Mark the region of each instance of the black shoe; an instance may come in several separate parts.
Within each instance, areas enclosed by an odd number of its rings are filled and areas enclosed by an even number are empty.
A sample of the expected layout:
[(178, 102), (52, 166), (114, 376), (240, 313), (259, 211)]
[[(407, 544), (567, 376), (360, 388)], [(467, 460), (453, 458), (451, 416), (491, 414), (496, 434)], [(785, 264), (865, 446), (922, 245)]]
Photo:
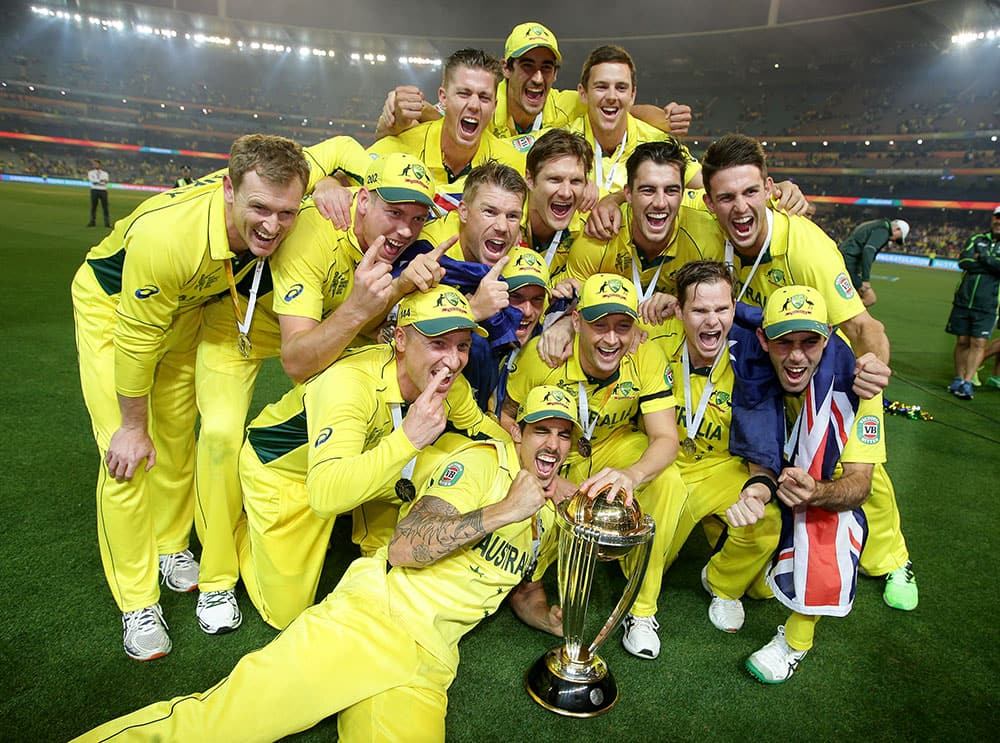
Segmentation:
[(88, 227), (94, 227), (96, 226), (95, 223), (91, 222), (86, 225)]

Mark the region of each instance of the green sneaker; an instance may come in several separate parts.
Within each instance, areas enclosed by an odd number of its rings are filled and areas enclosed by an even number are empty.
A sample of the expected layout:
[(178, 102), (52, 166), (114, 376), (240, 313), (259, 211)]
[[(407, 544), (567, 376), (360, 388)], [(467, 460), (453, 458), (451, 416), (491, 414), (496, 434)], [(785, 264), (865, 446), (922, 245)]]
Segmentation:
[(1000, 376), (991, 375), (987, 380), (986, 386), (1000, 389)]
[(903, 566), (887, 574), (883, 597), (886, 604), (892, 608), (904, 611), (912, 611), (918, 606), (918, 590), (911, 562), (908, 560)]
[(974, 387), (978, 387), (982, 386), (979, 377), (978, 370), (973, 376), (971, 382)]

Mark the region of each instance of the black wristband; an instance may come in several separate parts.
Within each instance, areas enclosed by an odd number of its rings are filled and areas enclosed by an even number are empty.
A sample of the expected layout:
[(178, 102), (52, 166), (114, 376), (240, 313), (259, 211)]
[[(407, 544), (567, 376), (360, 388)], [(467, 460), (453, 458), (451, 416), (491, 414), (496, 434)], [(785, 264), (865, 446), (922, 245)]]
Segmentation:
[(772, 499), (776, 497), (778, 487), (773, 479), (765, 475), (754, 475), (747, 480), (743, 485), (742, 490), (744, 490), (751, 485), (760, 483), (765, 485), (770, 492), (770, 495)]

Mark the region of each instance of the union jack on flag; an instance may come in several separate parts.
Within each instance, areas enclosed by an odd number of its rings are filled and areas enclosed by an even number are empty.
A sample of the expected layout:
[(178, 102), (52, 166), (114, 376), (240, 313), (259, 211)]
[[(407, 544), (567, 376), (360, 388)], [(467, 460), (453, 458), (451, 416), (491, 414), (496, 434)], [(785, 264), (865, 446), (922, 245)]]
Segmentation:
[[(861, 508), (836, 513), (817, 507), (804, 506), (793, 509), (782, 508), (782, 529), (778, 547), (766, 580), (780, 602), (792, 610), (808, 615), (845, 616), (850, 612), (854, 598), (859, 560), (867, 535), (867, 522)], [(806, 471), (816, 480), (829, 480), (851, 433), (856, 411), (856, 402), (844, 391), (835, 389), (834, 377), (818, 370), (807, 389), (799, 416), (786, 445), (785, 460)]]

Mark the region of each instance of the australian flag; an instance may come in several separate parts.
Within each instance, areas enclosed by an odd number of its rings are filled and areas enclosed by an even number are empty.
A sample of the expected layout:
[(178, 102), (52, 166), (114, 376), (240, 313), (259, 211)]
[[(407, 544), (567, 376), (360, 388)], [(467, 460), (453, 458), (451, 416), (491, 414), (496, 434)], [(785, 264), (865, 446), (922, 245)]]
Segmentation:
[[(786, 456), (784, 394), (767, 356), (752, 332), (760, 323), (760, 309), (752, 308), (739, 311), (730, 338), (737, 341), (732, 350), (737, 380), (734, 389), (730, 452), (779, 473), (783, 466), (795, 466), (807, 471), (816, 480), (830, 480), (851, 433), (859, 400), (852, 389), (855, 357), (846, 343), (833, 334), (806, 392), (798, 421), (790, 436)], [(766, 578), (777, 599), (792, 610), (809, 615), (845, 616), (850, 611), (856, 587), (858, 562), (867, 536), (867, 523), (861, 508), (836, 513), (817, 507), (788, 508), (782, 504), (782, 528), (778, 548)]]

